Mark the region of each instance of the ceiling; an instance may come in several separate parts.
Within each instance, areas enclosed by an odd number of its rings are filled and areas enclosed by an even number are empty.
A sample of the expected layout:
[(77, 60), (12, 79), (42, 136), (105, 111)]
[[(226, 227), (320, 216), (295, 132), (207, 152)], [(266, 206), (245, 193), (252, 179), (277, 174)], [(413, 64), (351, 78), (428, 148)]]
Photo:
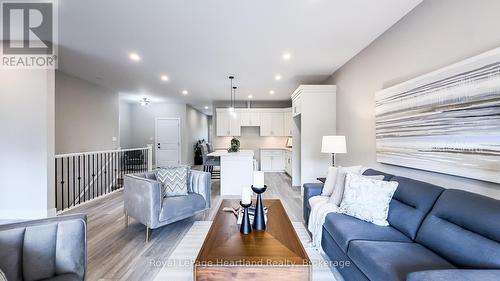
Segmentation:
[[(254, 100), (287, 100), (295, 88), (302, 83), (320, 83), (421, 2), (417, 0), (257, 0), (250, 1), (236, 0), (154, 0), (149, 1), (113, 0), (59, 0), (59, 70), (120, 92), (122, 99), (137, 103), (141, 97), (148, 97), (153, 102), (178, 102), (187, 103), (207, 112), (203, 107), (211, 105), (212, 101), (229, 99), (229, 74), (236, 75), (237, 99), (248, 99), (248, 95), (252, 95)], [(141, 61), (132, 61), (129, 57), (130, 52), (135, 52), (141, 57)], [(287, 62), (282, 56), (286, 51), (291, 57)], [(160, 75), (168, 75), (169, 81), (161, 81)], [(188, 90), (188, 95), (182, 95), (182, 90)], [(277, 74), (281, 75), (281, 80), (274, 79)]]

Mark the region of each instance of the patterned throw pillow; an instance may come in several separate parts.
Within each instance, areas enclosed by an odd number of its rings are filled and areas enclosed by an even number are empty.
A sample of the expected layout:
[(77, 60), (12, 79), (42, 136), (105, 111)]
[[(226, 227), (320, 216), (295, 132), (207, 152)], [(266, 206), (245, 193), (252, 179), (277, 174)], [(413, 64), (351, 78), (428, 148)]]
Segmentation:
[(189, 166), (176, 166), (174, 167), (162, 167), (157, 169), (155, 173), (156, 174), (156, 178), (162, 185), (162, 197), (178, 196), (187, 195), (188, 193), (188, 182)]
[(340, 212), (377, 225), (385, 226), (389, 225), (387, 219), (390, 202), (398, 186), (398, 183), (393, 181), (389, 182), (380, 180), (376, 180), (350, 173), (347, 173), (345, 181), (345, 188), (342, 201), (340, 205)]

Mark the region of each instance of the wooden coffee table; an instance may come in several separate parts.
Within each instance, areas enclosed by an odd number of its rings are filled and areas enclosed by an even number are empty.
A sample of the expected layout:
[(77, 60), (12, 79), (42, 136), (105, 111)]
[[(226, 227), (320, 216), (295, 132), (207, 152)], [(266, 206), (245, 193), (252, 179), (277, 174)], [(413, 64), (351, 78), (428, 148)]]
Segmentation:
[(279, 199), (263, 200), (264, 205), (268, 207), (268, 222), (266, 231), (253, 231), (247, 235), (240, 234), (235, 214), (223, 211), (223, 207), (239, 207), (239, 200), (223, 200), (212, 225), (194, 264), (194, 277), (196, 281), (217, 280), (270, 280), (274, 281), (311, 280), (311, 263)]

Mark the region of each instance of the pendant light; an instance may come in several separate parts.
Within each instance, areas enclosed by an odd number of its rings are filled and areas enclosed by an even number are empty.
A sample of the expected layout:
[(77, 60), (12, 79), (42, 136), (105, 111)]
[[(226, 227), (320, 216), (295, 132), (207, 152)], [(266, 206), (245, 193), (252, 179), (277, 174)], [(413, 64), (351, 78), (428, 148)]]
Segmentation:
[(230, 105), (229, 110), (230, 112), (234, 112), (234, 108), (233, 95), (233, 82), (234, 76), (229, 76), (230, 82)]

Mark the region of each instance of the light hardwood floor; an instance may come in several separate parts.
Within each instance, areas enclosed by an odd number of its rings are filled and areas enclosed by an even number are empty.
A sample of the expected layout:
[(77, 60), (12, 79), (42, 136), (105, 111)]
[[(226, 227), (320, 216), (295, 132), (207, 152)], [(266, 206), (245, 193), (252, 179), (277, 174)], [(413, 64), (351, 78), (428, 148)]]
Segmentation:
[[(212, 184), (212, 207), (208, 210), (193, 217), (153, 230), (151, 239), (149, 243), (145, 243), (145, 227), (132, 219), (129, 220), (129, 226), (125, 229), (123, 210), (123, 193), (120, 191), (103, 198), (79, 207), (65, 213), (66, 214), (85, 213), (88, 219), (88, 257), (87, 280), (153, 280), (161, 268), (152, 265), (152, 260), (161, 261), (166, 260), (195, 221), (212, 219), (220, 204), (222, 198), (219, 194), (219, 180), (214, 180)], [(268, 189), (264, 194), (264, 198), (280, 198), (292, 222), (302, 222), (302, 201), (299, 189), (291, 186), (291, 179), (285, 173), (266, 173), (265, 180)]]

